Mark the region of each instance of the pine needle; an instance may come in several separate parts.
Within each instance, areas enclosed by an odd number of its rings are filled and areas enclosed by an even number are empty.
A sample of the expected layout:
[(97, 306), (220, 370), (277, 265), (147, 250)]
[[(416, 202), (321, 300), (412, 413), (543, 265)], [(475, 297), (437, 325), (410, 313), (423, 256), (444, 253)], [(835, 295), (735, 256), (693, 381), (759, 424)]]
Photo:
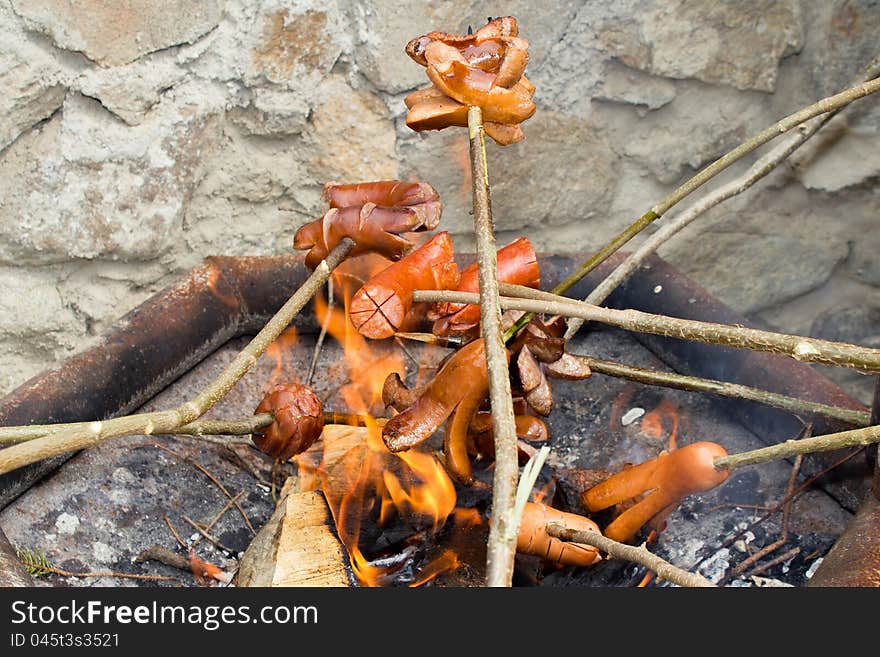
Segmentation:
[(32, 550), (28, 548), (16, 548), (16, 556), (24, 567), (27, 574), (35, 578), (46, 575), (53, 572), (54, 568), (50, 563), (45, 553), (41, 550)]

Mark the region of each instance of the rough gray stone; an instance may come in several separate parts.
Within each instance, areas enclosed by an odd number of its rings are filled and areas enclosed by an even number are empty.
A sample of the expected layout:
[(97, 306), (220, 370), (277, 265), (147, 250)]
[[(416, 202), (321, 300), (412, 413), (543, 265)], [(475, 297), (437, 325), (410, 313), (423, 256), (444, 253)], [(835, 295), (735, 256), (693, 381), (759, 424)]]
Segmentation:
[(229, 114), (230, 119), (248, 134), (264, 136), (282, 136), (299, 134), (305, 126), (311, 109), (299, 93), (289, 91), (258, 87), (254, 89), (251, 101), (246, 107), (232, 109)]
[[(810, 26), (806, 46), (802, 54), (803, 67), (811, 77), (815, 99), (837, 93), (850, 85), (859, 78), (860, 71), (878, 56), (877, 40), (863, 38), (869, 34), (877, 34), (880, 29), (880, 4), (875, 0), (829, 0), (825, 2), (812, 2), (804, 3), (806, 18)], [(880, 130), (880, 104), (868, 101), (856, 103), (846, 110), (851, 124)]]
[(55, 60), (26, 39), (21, 29), (15, 22), (15, 15), (8, 6), (0, 4), (0, 151), (33, 125), (49, 116), (61, 106), (66, 91), (61, 68)]
[[(600, 222), (614, 192), (616, 156), (590, 123), (582, 119), (548, 111), (539, 111), (522, 126), (527, 138), (520, 143), (502, 147), (487, 143), (493, 211), (497, 231), (524, 234), (534, 239), (537, 248), (543, 248), (554, 240), (554, 233), (567, 225), (578, 226), (583, 236), (580, 243), (568, 243), (566, 251), (577, 250), (593, 243), (589, 231), (582, 231), (584, 225)], [(426, 180), (437, 188), (444, 203), (443, 228), (455, 234), (472, 232), (469, 148), (465, 128), (452, 128), (438, 133), (425, 133), (402, 147), (402, 158), (411, 165), (404, 170), (405, 175)], [(557, 162), (556, 169), (543, 169), (541, 162)]]
[[(240, 41), (235, 45), (247, 48), (247, 69), (244, 80), (251, 87), (265, 82), (295, 90), (307, 91), (329, 73), (339, 56), (347, 47), (349, 38), (343, 26), (343, 16), (335, 2), (321, 2), (310, 0), (296, 3), (295, 8), (291, 8), (288, 3), (266, 0), (244, 36), (235, 35)], [(244, 1), (245, 12), (249, 9), (248, 3)]]
[(546, 60), (552, 47), (565, 32), (578, 4), (569, 0), (553, 0), (539, 5), (521, 0), (503, 3), (497, 7), (468, 0), (452, 3), (414, 3), (402, 12), (400, 4), (386, 0), (372, 0), (368, 2), (351, 2), (349, 10), (355, 29), (355, 64), (376, 87), (383, 91), (397, 93), (429, 84), (424, 69), (405, 55), (404, 49), (409, 40), (431, 31), (465, 34), (469, 25), (475, 30), (484, 24), (489, 15), (514, 15), (517, 19), (521, 35), (529, 40), (530, 72)]
[(29, 28), (48, 35), (58, 47), (82, 53), (90, 59), (103, 66), (114, 66), (128, 63), (148, 53), (180, 44), (190, 43), (207, 33), (217, 25), (222, 13), (221, 3), (216, 0), (205, 0), (195, 3), (176, 0), (129, 0), (124, 3), (90, 0), (83, 2), (69, 2), (65, 0), (13, 0), (13, 6)]
[(344, 182), (396, 178), (398, 171), (398, 164), (395, 152), (396, 132), (386, 107), (379, 97), (368, 92), (353, 90), (336, 76), (328, 78), (322, 90), (323, 99), (315, 106), (310, 119), (310, 124), (303, 134), (303, 150), (299, 155), (311, 174), (321, 181), (338, 180)]
[(860, 305), (855, 307), (835, 308), (824, 312), (815, 319), (811, 328), (810, 335), (817, 338), (863, 345), (876, 348), (880, 347), (880, 307)]
[(830, 139), (819, 140), (816, 145), (811, 145), (810, 159), (800, 158), (799, 180), (808, 188), (830, 192), (834, 192), (850, 186), (867, 182), (880, 176), (880, 134), (843, 129)]
[(669, 80), (649, 75), (637, 70), (622, 65), (611, 60), (606, 65), (603, 78), (595, 92), (594, 99), (616, 102), (639, 106), (652, 110), (659, 109), (673, 100), (676, 94), (675, 84)]
[(163, 57), (158, 54), (153, 56), (143, 58), (127, 65), (107, 69), (93, 68), (86, 70), (73, 83), (82, 94), (99, 100), (104, 107), (130, 125), (140, 125), (148, 114), (160, 101), (163, 95), (186, 77), (187, 71), (177, 63), (173, 57)]
[(829, 279), (837, 266), (848, 257), (848, 245), (840, 230), (829, 221), (828, 208), (809, 195), (802, 193), (788, 193), (753, 199), (751, 204), (737, 210), (727, 209), (712, 213), (712, 221), (691, 226), (661, 248), (660, 255), (679, 267), (723, 301), (738, 311), (749, 314), (784, 303), (819, 287)]
[(62, 296), (56, 284), (58, 272), (45, 269), (35, 270), (24, 270), (17, 267), (0, 266), (0, 288), (3, 292), (0, 296), (0, 392), (6, 392), (49, 366), (57, 359), (69, 356), (71, 347), (82, 342), (85, 326)]
[(676, 97), (660, 109), (646, 113), (605, 103), (593, 103), (594, 121), (618, 154), (647, 168), (661, 183), (669, 185), (682, 182), (708, 163), (716, 159), (774, 120), (757, 98), (758, 94), (739, 92), (723, 87), (709, 87), (697, 82), (687, 81), (676, 84)]
[(803, 41), (800, 6), (795, 0), (756, 0), (749, 3), (747, 11), (742, 3), (731, 0), (721, 0), (713, 3), (655, 0), (650, 2), (639, 2), (637, 10), (621, 11), (596, 28), (604, 51), (628, 65), (658, 75), (680, 79), (693, 78), (706, 82), (732, 86), (741, 90), (750, 89), (774, 91), (777, 74), (777, 65), (780, 58), (800, 50)]
[(793, 298), (812, 290), (826, 281), (834, 267), (846, 257), (846, 249), (840, 245), (835, 248), (819, 244), (806, 244), (799, 239), (777, 235), (756, 237), (747, 233), (730, 232), (704, 236), (699, 245), (687, 244), (687, 255), (679, 253), (671, 258), (686, 272), (730, 306), (744, 313), (750, 313)]
[(8, 262), (37, 264), (79, 258), (107, 257), (129, 259), (152, 259), (169, 248), (183, 213), (186, 199), (193, 185), (205, 120), (189, 120), (173, 114), (133, 129), (112, 119), (96, 102), (81, 96), (68, 97), (62, 113), (43, 127), (18, 140), (0, 162), (0, 194), (5, 200), (0, 212), (0, 259)]

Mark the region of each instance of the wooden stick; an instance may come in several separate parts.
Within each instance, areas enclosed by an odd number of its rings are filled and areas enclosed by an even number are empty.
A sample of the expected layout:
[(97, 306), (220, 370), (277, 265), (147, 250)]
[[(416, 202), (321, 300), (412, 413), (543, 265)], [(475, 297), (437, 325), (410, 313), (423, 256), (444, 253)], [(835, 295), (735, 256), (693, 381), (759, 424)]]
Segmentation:
[(796, 398), (739, 384), (648, 369), (576, 354), (569, 354), (583, 362), (594, 372), (647, 384), (697, 392), (701, 392), (751, 401), (797, 413), (822, 416), (842, 420), (858, 427), (868, 426), (870, 422), (870, 412), (833, 406)]
[(661, 578), (683, 587), (716, 587), (713, 583), (700, 575), (686, 571), (673, 565), (650, 552), (643, 546), (633, 546), (615, 541), (596, 532), (567, 529), (557, 524), (552, 523), (547, 526), (547, 534), (563, 540), (591, 545), (614, 557), (642, 565), (653, 571)]
[[(499, 301), (501, 308), (582, 318), (634, 331), (722, 346), (784, 354), (802, 362), (812, 362), (880, 373), (880, 350), (850, 344), (776, 333), (736, 326), (703, 322), (652, 314), (634, 310), (619, 310), (601, 307), (542, 291), (502, 283), (499, 288), (506, 293), (522, 294), (523, 298), (501, 297)], [(476, 294), (463, 291), (414, 291), (413, 300), (420, 302), (447, 301), (455, 303), (478, 304), (479, 300)]]
[[(261, 413), (250, 417), (232, 420), (224, 419), (211, 419), (197, 420), (159, 435), (189, 435), (203, 438), (207, 436), (242, 436), (252, 434), (254, 431), (269, 425), (275, 420), (271, 413)], [(43, 425), (27, 425), (0, 427), (0, 444), (22, 442), (36, 439), (66, 430), (87, 428), (92, 422), (78, 422)], [(343, 413), (332, 411), (324, 411), (324, 422), (330, 424), (344, 424), (364, 426), (367, 416), (359, 414)], [(218, 439), (218, 444), (250, 444), (246, 441), (235, 443)]]
[(493, 484), (492, 510), (487, 548), (487, 585), (491, 587), (510, 587), (512, 579), (516, 550), (517, 528), (514, 521), (515, 498), (519, 473), (516, 434), (512, 396), (498, 300), (497, 263), (482, 113), (480, 107), (468, 107), (468, 127), (478, 274), (481, 315), (481, 332), (484, 340), (488, 372), (490, 400), (494, 423), (495, 465)]
[[(211, 420), (198, 420), (177, 428), (162, 435), (190, 435), (194, 436), (221, 435), (237, 436), (250, 434), (255, 430), (269, 425), (275, 420), (271, 414), (265, 413), (246, 418), (234, 420), (217, 419)], [(0, 444), (7, 443), (23, 442), (39, 438), (63, 431), (86, 428), (93, 423), (89, 422), (77, 422), (42, 425), (27, 425), (0, 427)]]
[(867, 445), (880, 442), (880, 425), (795, 440), (790, 440), (779, 444), (726, 456), (715, 460), (715, 468), (720, 469), (727, 469), (731, 470), (750, 465), (788, 458), (801, 454), (833, 450), (842, 448)]
[(267, 348), (283, 331), (326, 281), (332, 271), (345, 257), (354, 246), (354, 241), (344, 238), (318, 266), (300, 287), (228, 366), (196, 397), (173, 410), (139, 414), (81, 424), (77, 427), (63, 430), (0, 450), (0, 475), (40, 460), (95, 445), (111, 438), (127, 435), (173, 433), (177, 428), (195, 421), (214, 406), (257, 361)]
[[(809, 139), (847, 105), (841, 105), (832, 111), (803, 123), (795, 133), (789, 136), (752, 165), (743, 175), (709, 193), (678, 215), (668, 219), (658, 231), (651, 235), (585, 298), (586, 302), (599, 305), (621, 284), (652, 254), (663, 244), (711, 208), (745, 191), (766, 176)], [(874, 61), (864, 70), (863, 79), (869, 81), (880, 76), (880, 62)], [(579, 329), (585, 320), (574, 318), (568, 324), (565, 338), (570, 339)]]
[[(557, 294), (564, 293), (657, 219), (687, 196), (744, 156), (776, 137), (817, 116), (837, 110), (857, 100), (880, 90), (880, 78), (854, 86), (840, 93), (823, 99), (784, 118), (753, 136), (708, 166), (676, 189), (635, 221), (580, 267), (551, 291)], [(508, 340), (532, 318), (525, 314), (506, 334)]]

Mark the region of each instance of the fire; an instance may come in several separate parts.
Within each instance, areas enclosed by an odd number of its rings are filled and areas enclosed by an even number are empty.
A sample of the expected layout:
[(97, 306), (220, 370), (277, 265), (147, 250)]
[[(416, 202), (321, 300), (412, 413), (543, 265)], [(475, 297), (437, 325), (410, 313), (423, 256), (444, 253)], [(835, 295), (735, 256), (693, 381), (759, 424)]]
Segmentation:
[(454, 486), (441, 463), (431, 454), (415, 449), (395, 454), (389, 451), (382, 440), (380, 421), (370, 416), (370, 410), (381, 403), (381, 394), (385, 379), (392, 372), (404, 373), (403, 355), (386, 342), (368, 341), (355, 330), (348, 318), (348, 301), (370, 271), (361, 275), (349, 267), (334, 279), (334, 286), (343, 300), (343, 309), (330, 305), (322, 298), (316, 298), (315, 311), (318, 320), (343, 348), (349, 383), (339, 390), (347, 411), (365, 415), (367, 427), (328, 425), (323, 432), (323, 457), (319, 470), (321, 485), (335, 521), (338, 535), (348, 551), (352, 569), (359, 583), (366, 586), (380, 586), (405, 581), (411, 586), (417, 586), (458, 565), (457, 555), (447, 550), (428, 563), (416, 566), (412, 564), (418, 541), (439, 531), (455, 508), (456, 494)]
[(643, 416), (640, 425), (641, 433), (658, 441), (664, 439), (666, 430), (665, 427), (669, 427), (667, 450), (672, 451), (677, 448), (677, 436), (679, 425), (679, 417), (676, 406), (671, 402), (665, 399), (659, 403), (657, 407)]
[(295, 373), (293, 347), (299, 337), (296, 328), (291, 326), (282, 333), (270, 344), (265, 353), (274, 363), (273, 371), (267, 381), (266, 389), (268, 390), (277, 383), (299, 383)]
[[(391, 453), (385, 446), (378, 423), (367, 427), (327, 426), (324, 433), (325, 455), (320, 468), (321, 485), (332, 511), (339, 537), (348, 550), (352, 569), (359, 582), (366, 586), (380, 586), (394, 583), (405, 569), (415, 548), (412, 542), (425, 534), (432, 535), (440, 529), (455, 507), (456, 495), (454, 486), (439, 461), (430, 454), (414, 450), (398, 454)], [(411, 578), (410, 585), (420, 585), (447, 569), (457, 566), (458, 562), (454, 555), (444, 553), (439, 559), (420, 567), (419, 578)], [(385, 536), (387, 530), (388, 536), (401, 537), (391, 556), (381, 554), (380, 550), (365, 547), (365, 534)], [(378, 555), (367, 555), (364, 550), (375, 551)], [(340, 444), (353, 446), (340, 449)]]
[(351, 412), (358, 413), (369, 413), (371, 408), (380, 402), (383, 384), (388, 375), (393, 372), (403, 372), (405, 368), (402, 354), (388, 348), (387, 344), (371, 342), (358, 333), (348, 319), (348, 312), (350, 299), (364, 278), (369, 278), (369, 273), (362, 277), (351, 272), (350, 267), (347, 272), (334, 276), (334, 286), (340, 293), (344, 302), (344, 310), (334, 306), (330, 307), (320, 295), (315, 300), (315, 314), (322, 326), (326, 325), (328, 333), (342, 346), (349, 373), (349, 383), (340, 390), (340, 394)]

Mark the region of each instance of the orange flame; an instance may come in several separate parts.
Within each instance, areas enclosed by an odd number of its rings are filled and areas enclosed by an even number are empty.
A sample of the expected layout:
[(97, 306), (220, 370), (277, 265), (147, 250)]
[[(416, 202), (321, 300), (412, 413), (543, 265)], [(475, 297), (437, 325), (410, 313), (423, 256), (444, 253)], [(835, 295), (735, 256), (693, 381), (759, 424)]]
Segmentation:
[(298, 339), (298, 333), (296, 328), (291, 326), (279, 335), (266, 349), (265, 353), (274, 363), (273, 371), (268, 379), (267, 390), (277, 383), (300, 383), (295, 373), (295, 353), (293, 348)]
[(658, 441), (663, 439), (666, 431), (665, 426), (669, 425), (668, 444), (668, 450), (673, 452), (677, 447), (677, 436), (679, 425), (679, 417), (676, 406), (671, 402), (665, 399), (659, 403), (657, 407), (643, 416), (640, 425), (640, 429), (643, 434)]
[[(340, 276), (334, 276), (334, 286), (344, 301), (344, 310), (330, 305), (320, 296), (315, 299), (316, 318), (343, 348), (349, 383), (338, 390), (348, 412), (365, 415), (367, 427), (345, 427), (330, 424), (324, 431), (324, 453), (319, 472), (322, 487), (333, 514), (338, 535), (348, 551), (352, 569), (359, 583), (366, 586), (381, 586), (393, 583), (407, 564), (406, 554), (392, 558), (372, 558), (365, 553), (376, 551), (365, 542), (363, 534), (400, 524), (417, 528), (416, 532), (437, 533), (455, 508), (456, 494), (454, 486), (441, 463), (431, 454), (415, 449), (395, 454), (389, 451), (382, 440), (380, 422), (370, 415), (372, 408), (382, 406), (381, 393), (386, 377), (393, 372), (405, 374), (405, 360), (391, 341), (369, 341), (358, 333), (348, 318), (349, 300), (362, 282), (381, 267), (389, 265), (387, 261), (364, 262), (360, 258), (346, 262)], [(458, 557), (448, 549), (429, 563), (420, 565), (417, 574), (411, 577), (410, 586), (419, 586), (445, 571), (458, 566)]]
[[(441, 528), (455, 507), (456, 495), (454, 486), (439, 461), (431, 455), (414, 449), (398, 454), (392, 453), (385, 447), (378, 424), (364, 427), (325, 427), (325, 459), (321, 466), (321, 482), (336, 523), (337, 533), (348, 551), (353, 572), (363, 586), (379, 586), (392, 583), (405, 564), (403, 559), (381, 562), (370, 559), (363, 551), (361, 536), (365, 520), (372, 518), (377, 528), (386, 527), (398, 519), (407, 524), (435, 532)], [(435, 561), (421, 568), (420, 577), (410, 585), (421, 585), (441, 572), (459, 565), (454, 555), (444, 553)], [(334, 462), (328, 455), (337, 448), (339, 441), (351, 441), (355, 444)]]
[(337, 278), (335, 284), (342, 291), (344, 302), (344, 310), (329, 306), (321, 296), (315, 297), (315, 314), (320, 323), (327, 326), (328, 333), (342, 345), (349, 372), (350, 383), (340, 389), (339, 393), (350, 411), (356, 413), (369, 413), (370, 409), (381, 402), (381, 394), (385, 379), (393, 372), (401, 373), (405, 371), (404, 358), (399, 352), (392, 350), (386, 342), (368, 342), (354, 327), (349, 320), (348, 315), (349, 304), (358, 278)]

